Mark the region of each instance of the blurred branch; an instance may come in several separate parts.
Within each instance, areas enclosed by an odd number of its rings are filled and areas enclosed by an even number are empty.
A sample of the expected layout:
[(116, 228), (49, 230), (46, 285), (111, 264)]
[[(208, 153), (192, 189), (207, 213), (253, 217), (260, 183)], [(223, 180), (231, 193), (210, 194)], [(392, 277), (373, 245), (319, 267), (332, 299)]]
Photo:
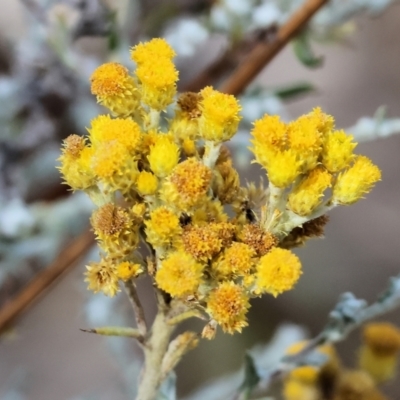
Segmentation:
[(147, 334), (147, 327), (145, 319), (144, 311), (142, 306), (134, 284), (133, 280), (128, 280), (125, 284), (125, 289), (128, 296), (133, 307), (138, 330), (143, 337)]
[(330, 312), (328, 322), (322, 331), (314, 338), (309, 341), (303, 350), (293, 355), (285, 356), (281, 361), (277, 367), (269, 371), (262, 379), (268, 384), (281, 377), (287, 372), (299, 366), (308, 364), (307, 359), (318, 347), (330, 343), (334, 343), (345, 340), (352, 331), (366, 322), (389, 312), (400, 306), (400, 275), (391, 278), (388, 288), (379, 296), (375, 302), (368, 306), (365, 300), (356, 298), (352, 293), (345, 293), (340, 296), (339, 300), (334, 309)]
[(23, 312), (27, 310), (32, 303), (43, 293), (49, 288), (52, 283), (64, 273), (74, 266), (76, 261), (87, 251), (94, 242), (93, 236), (91, 232), (87, 231), (77, 238), (62, 250), (54, 261), (45, 269), (41, 272), (13, 299), (0, 310), (0, 333), (9, 327)]
[(250, 53), (245, 60), (228, 78), (218, 90), (238, 96), (250, 83), (261, 70), (278, 54), (291, 39), (295, 37), (319, 9), (329, 1), (327, 0), (306, 0), (296, 13), (283, 25), (279, 28), (273, 41), (265, 43), (259, 43)]
[(37, 20), (41, 23), (45, 25), (47, 24), (47, 18), (45, 10), (34, 0), (20, 0)]

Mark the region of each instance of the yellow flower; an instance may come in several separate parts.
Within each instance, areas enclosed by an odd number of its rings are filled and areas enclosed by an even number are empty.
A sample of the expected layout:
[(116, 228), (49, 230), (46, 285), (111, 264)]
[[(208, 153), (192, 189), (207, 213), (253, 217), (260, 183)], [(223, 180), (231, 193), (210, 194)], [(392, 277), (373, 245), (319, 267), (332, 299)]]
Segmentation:
[(287, 380), (284, 384), (283, 392), (284, 400), (320, 400), (320, 394), (318, 388), (314, 385), (305, 384), (296, 380)]
[(381, 173), (378, 167), (373, 164), (366, 156), (357, 156), (353, 165), (344, 172), (340, 173), (333, 188), (333, 195), (332, 200), (334, 204), (351, 205), (363, 197), (363, 195), (369, 192), (377, 181), (381, 180)]
[(179, 146), (172, 141), (169, 136), (159, 135), (156, 140), (155, 144), (150, 148), (150, 153), (147, 158), (150, 164), (151, 170), (159, 177), (165, 177), (171, 173), (174, 168), (178, 163), (179, 159)]
[(360, 367), (371, 375), (377, 383), (380, 383), (390, 379), (395, 375), (400, 347), (400, 330), (392, 324), (386, 323), (370, 323), (365, 326), (363, 334), (364, 338), (364, 344), (361, 349), (359, 363)]
[(141, 265), (126, 261), (119, 263), (116, 269), (116, 273), (119, 279), (126, 281), (137, 276), (141, 273), (143, 272)]
[(183, 243), (185, 250), (193, 256), (197, 260), (202, 261), (206, 261), (210, 259), (216, 255), (221, 249), (222, 241), (218, 236), (218, 233), (211, 225), (207, 224), (202, 226), (188, 226), (184, 231), (182, 238)]
[[(285, 123), (281, 121), (279, 116), (273, 116), (265, 114), (262, 118), (254, 122), (254, 127), (251, 132), (251, 135), (255, 138), (251, 141), (253, 144), (255, 149), (257, 147), (265, 147), (270, 150), (284, 150), (287, 142), (287, 127)], [(254, 152), (255, 150), (251, 150)]]
[(87, 266), (86, 277), (85, 281), (88, 282), (88, 289), (93, 291), (95, 293), (102, 291), (106, 296), (112, 297), (119, 291), (118, 284), (118, 280), (117, 271), (115, 266), (110, 260), (106, 259), (101, 259), (99, 263), (92, 262)]
[(248, 325), (246, 318), (247, 311), (250, 307), (249, 299), (243, 291), (241, 287), (232, 282), (222, 282), (216, 289), (211, 292), (207, 302), (207, 311), (217, 322), (225, 332), (232, 334), (236, 331), (241, 332), (242, 328)]
[(155, 247), (163, 247), (171, 245), (174, 240), (181, 234), (182, 230), (179, 220), (178, 216), (166, 207), (159, 207), (151, 212), (149, 220), (145, 221), (146, 229), (147, 241)]
[(225, 94), (212, 89), (211, 87), (207, 87), (199, 93), (203, 97), (199, 104), (201, 112), (201, 115), (199, 119), (199, 129), (200, 135), (204, 140), (218, 142), (228, 141), (236, 132), (241, 118), (239, 115), (241, 108), (236, 98), (232, 95)]
[(241, 276), (245, 276), (252, 268), (254, 264), (255, 251), (251, 247), (244, 243), (233, 242), (230, 247), (225, 250), (219, 259), (215, 261), (212, 265), (212, 269), (219, 275), (223, 277)]
[(310, 118), (318, 131), (322, 134), (323, 137), (334, 129), (335, 122), (334, 118), (331, 115), (323, 113), (320, 107), (316, 107), (310, 113), (305, 116), (309, 118)]
[(152, 195), (156, 193), (158, 186), (158, 181), (157, 177), (150, 172), (145, 171), (141, 171), (138, 176), (137, 179), (136, 183), (138, 192), (143, 196), (148, 195)]
[(297, 214), (303, 216), (311, 214), (316, 207), (321, 203), (321, 199), (326, 189), (331, 186), (331, 182), (332, 178), (328, 171), (322, 168), (317, 167), (307, 174), (307, 176), (294, 189), (290, 194), (288, 200), (288, 205), (291, 210)]
[(97, 238), (100, 241), (99, 245), (111, 256), (115, 258), (121, 257), (128, 254), (135, 249), (138, 243), (138, 236), (137, 232), (138, 226), (132, 226), (133, 221), (127, 210), (126, 210), (111, 203), (109, 203), (92, 212), (91, 223)]
[(106, 63), (97, 68), (93, 73), (91, 77), (91, 90), (93, 94), (97, 96), (98, 102), (111, 110), (115, 115), (122, 116), (127, 116), (133, 113), (139, 104), (138, 92), (133, 77), (129, 75), (128, 69), (117, 63)]
[(153, 109), (160, 111), (164, 110), (169, 105), (173, 102), (173, 99), (176, 94), (176, 83), (178, 80), (178, 73), (172, 61), (166, 58), (157, 58), (139, 65), (136, 70), (136, 74), (140, 83), (139, 89), (141, 96), (141, 101)]
[(164, 39), (160, 38), (156, 38), (144, 43), (140, 43), (131, 49), (131, 57), (133, 61), (140, 65), (144, 63), (154, 63), (154, 61), (163, 58), (170, 59), (175, 58), (176, 54), (170, 45)]
[(210, 185), (212, 174), (211, 170), (200, 162), (192, 158), (190, 158), (177, 165), (168, 180), (164, 184), (161, 190), (161, 198), (168, 203), (172, 204), (183, 211), (189, 211), (190, 209), (204, 200)]
[(179, 297), (195, 293), (201, 281), (203, 270), (203, 266), (187, 253), (180, 251), (171, 254), (163, 261), (162, 261), (160, 269), (156, 272), (156, 282), (158, 287), (175, 297)]
[(297, 155), (302, 164), (302, 173), (314, 168), (317, 164), (318, 158), (322, 149), (322, 134), (318, 131), (316, 121), (308, 115), (301, 117), (289, 124), (288, 131), (289, 146)]
[(259, 257), (266, 254), (273, 248), (278, 244), (277, 238), (270, 233), (265, 231), (258, 226), (254, 224), (246, 224), (239, 230), (238, 234), (238, 238), (244, 243), (250, 246), (255, 252)]
[(293, 288), (293, 287), (297, 282), (302, 272), (301, 269), (301, 265), (298, 257), (288, 250), (279, 248), (273, 248), (270, 252), (260, 258), (257, 268), (257, 284), (258, 288), (257, 293), (266, 292), (270, 293), (275, 297), (280, 294)]
[(58, 168), (64, 179), (66, 184), (68, 184), (73, 190), (84, 190), (95, 184), (95, 179), (90, 163), (93, 152), (92, 148), (86, 146), (85, 139), (77, 135), (71, 135), (65, 139), (63, 143), (62, 155), (58, 159), (61, 164)]
[(112, 118), (108, 115), (101, 115), (91, 120), (91, 128), (89, 129), (91, 142), (93, 146), (106, 142), (116, 141), (126, 148), (126, 150), (132, 154), (139, 151), (139, 147), (141, 143), (142, 137), (139, 125), (136, 122), (129, 118), (124, 119), (120, 118)]
[(353, 142), (353, 136), (347, 134), (342, 130), (338, 131), (330, 132), (324, 137), (322, 156), (322, 163), (331, 173), (335, 173), (349, 166), (354, 157), (353, 151), (357, 144)]
[(297, 157), (297, 153), (292, 150), (287, 150), (280, 152), (275, 152), (269, 156), (269, 159), (267, 163), (264, 162), (262, 158), (256, 156), (256, 160), (267, 170), (268, 177), (271, 183), (277, 187), (282, 188), (290, 186), (299, 175), (301, 171), (301, 166), (302, 164)]

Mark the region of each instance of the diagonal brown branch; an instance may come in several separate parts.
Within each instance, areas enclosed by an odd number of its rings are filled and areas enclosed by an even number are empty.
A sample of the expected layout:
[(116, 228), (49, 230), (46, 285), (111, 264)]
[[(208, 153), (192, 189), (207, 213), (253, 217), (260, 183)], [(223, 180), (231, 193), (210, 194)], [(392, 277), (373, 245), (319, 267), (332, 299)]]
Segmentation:
[(319, 9), (329, 1), (327, 0), (306, 0), (300, 8), (292, 16), (285, 24), (281, 26), (276, 35), (275, 40), (265, 43), (259, 43), (250, 53), (245, 60), (225, 81), (219, 89), (221, 92), (237, 95), (241, 93), (267, 64), (281, 51), (284, 47), (306, 24)]
[(74, 266), (75, 262), (87, 251), (94, 242), (93, 234), (88, 231), (78, 237), (61, 251), (54, 261), (44, 270), (37, 275), (20, 293), (3, 307), (0, 311), (0, 332), (9, 327), (12, 322), (24, 312), (53, 282), (69, 269)]

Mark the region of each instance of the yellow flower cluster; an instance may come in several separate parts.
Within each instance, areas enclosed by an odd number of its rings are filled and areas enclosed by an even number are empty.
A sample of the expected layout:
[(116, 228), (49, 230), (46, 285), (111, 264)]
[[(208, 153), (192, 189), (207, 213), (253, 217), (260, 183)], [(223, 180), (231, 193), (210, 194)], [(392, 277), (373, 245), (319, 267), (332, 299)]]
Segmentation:
[[(333, 118), (324, 114), (318, 109), (290, 124), (284, 124), (278, 117), (266, 116), (256, 122), (253, 131), (253, 150), (257, 161), (266, 168), (270, 182), (269, 190), (253, 185), (242, 187), (228, 150), (222, 145), (236, 133), (241, 118), (239, 101), (234, 97), (208, 87), (197, 93), (184, 93), (175, 100), (178, 74), (172, 61), (175, 53), (163, 39), (155, 39), (132, 48), (131, 56), (137, 67), (131, 72), (119, 64), (111, 63), (100, 66), (91, 77), (92, 90), (101, 104), (110, 110), (111, 115), (101, 115), (92, 120), (86, 139), (73, 134), (65, 140), (60, 161), (60, 169), (66, 183), (76, 190), (85, 190), (97, 205), (90, 220), (101, 250), (101, 261), (87, 266), (86, 279), (91, 290), (113, 296), (118, 290), (118, 284), (147, 272), (156, 287), (200, 312), (208, 314), (209, 321), (203, 335), (210, 338), (217, 324), (231, 334), (247, 325), (246, 317), (251, 298), (267, 293), (276, 296), (293, 288), (302, 273), (299, 259), (288, 249), (284, 239), (290, 234), (291, 243), (301, 243), (299, 236), (322, 231), (322, 219), (316, 228), (303, 226), (310, 214), (320, 206), (326, 189), (332, 187), (332, 204), (349, 204), (367, 192), (379, 177), (379, 170), (363, 157), (354, 158), (352, 151), (355, 145), (349, 136), (333, 129)], [(138, 250), (141, 241), (150, 248), (150, 256), (145, 261)], [(162, 112), (168, 107), (174, 110), (173, 117), (166, 119)], [(282, 191), (290, 187), (292, 191), (283, 195)], [(300, 229), (302, 233), (298, 235), (294, 228)]]
[[(317, 347), (314, 351), (326, 359), (321, 359), (322, 363), (318, 365), (301, 365), (288, 372), (284, 379), (283, 392), (283, 400), (318, 400), (327, 398), (335, 400), (387, 400), (379, 389), (379, 385), (393, 378), (395, 373), (400, 349), (400, 330), (392, 324), (384, 322), (366, 324), (363, 328), (363, 336), (364, 342), (360, 350), (359, 369), (348, 370), (344, 367), (338, 357), (332, 345), (328, 344)], [(303, 349), (308, 342), (300, 342), (294, 344), (287, 349), (285, 354), (294, 356)]]

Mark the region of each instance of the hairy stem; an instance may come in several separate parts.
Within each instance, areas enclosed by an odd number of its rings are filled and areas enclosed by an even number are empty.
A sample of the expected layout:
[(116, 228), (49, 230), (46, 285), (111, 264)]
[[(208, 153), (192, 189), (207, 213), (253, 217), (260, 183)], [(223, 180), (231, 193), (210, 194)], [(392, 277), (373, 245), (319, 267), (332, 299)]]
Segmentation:
[(139, 384), (138, 394), (136, 400), (154, 400), (156, 397), (163, 379), (162, 366), (164, 357), (167, 351), (171, 335), (174, 329), (168, 322), (167, 316), (164, 308), (159, 305), (159, 310), (153, 323), (150, 335), (145, 342), (144, 351), (144, 365)]

